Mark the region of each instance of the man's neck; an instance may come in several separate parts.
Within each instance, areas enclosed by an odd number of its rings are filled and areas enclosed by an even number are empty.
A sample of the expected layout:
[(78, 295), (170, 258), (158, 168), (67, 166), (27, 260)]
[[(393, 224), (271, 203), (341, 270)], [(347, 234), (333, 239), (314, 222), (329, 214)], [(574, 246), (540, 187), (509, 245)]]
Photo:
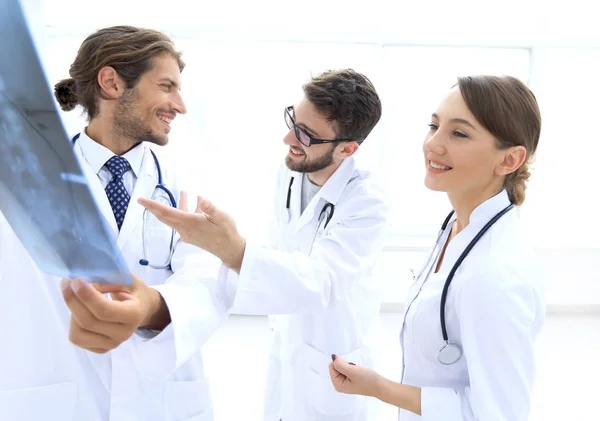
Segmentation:
[(112, 122), (98, 116), (95, 119), (91, 120), (86, 130), (86, 135), (96, 142), (108, 149), (116, 155), (120, 156), (124, 154), (135, 146), (132, 141), (116, 134)]

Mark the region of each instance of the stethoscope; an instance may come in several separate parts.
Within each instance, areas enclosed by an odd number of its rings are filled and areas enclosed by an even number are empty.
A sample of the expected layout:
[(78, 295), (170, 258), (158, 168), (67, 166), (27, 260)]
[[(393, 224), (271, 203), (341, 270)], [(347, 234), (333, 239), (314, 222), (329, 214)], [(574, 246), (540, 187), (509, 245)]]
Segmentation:
[[(493, 217), (477, 234), (466, 247), (453, 266), (445, 282), (442, 292), (440, 307), (440, 322), (444, 344), (438, 352), (437, 357), (438, 362), (443, 365), (451, 365), (457, 362), (462, 356), (462, 350), (459, 345), (449, 342), (445, 320), (445, 305), (450, 284), (456, 272), (463, 261), (475, 245), (482, 237), (500, 218), (514, 207), (512, 203), (505, 208)], [(454, 212), (453, 210), (446, 218), (442, 225), (438, 239), (438, 243), (442, 234), (446, 229), (449, 222)], [(435, 247), (429, 257), (428, 262), (425, 267), (429, 266), (433, 253), (437, 247)], [(417, 279), (422, 275), (424, 268), (423, 268)]]
[[(327, 202), (322, 208), (318, 218), (318, 225), (313, 238), (313, 244), (324, 220), (325, 222), (323, 229), (325, 229), (332, 218), (335, 210), (335, 206), (331, 203)], [(286, 201), (286, 206), (283, 212), (282, 218), (284, 223), (289, 223), (291, 219), (290, 206), (292, 187), (294, 181), (294, 177), (291, 177), (288, 189)], [(312, 251), (312, 245), (311, 248)]]
[[(146, 244), (146, 233), (147, 209), (144, 209), (143, 215), (142, 232), (142, 254), (143, 258), (138, 261), (141, 266), (147, 266), (154, 269), (170, 269), (172, 257), (174, 253), (174, 246), (175, 230), (171, 230), (171, 235), (168, 260), (162, 265), (155, 265), (150, 263), (148, 259)], [(177, 208), (177, 204), (174, 196), (170, 190), (163, 184), (163, 180), (161, 168), (156, 154), (150, 148), (150, 151), (154, 160), (158, 178), (158, 182), (153, 191), (160, 190), (166, 193), (169, 198), (170, 204), (172, 207)], [(72, 145), (74, 146), (77, 140), (81, 136), (78, 134), (72, 138)], [(154, 199), (154, 192), (151, 198)]]

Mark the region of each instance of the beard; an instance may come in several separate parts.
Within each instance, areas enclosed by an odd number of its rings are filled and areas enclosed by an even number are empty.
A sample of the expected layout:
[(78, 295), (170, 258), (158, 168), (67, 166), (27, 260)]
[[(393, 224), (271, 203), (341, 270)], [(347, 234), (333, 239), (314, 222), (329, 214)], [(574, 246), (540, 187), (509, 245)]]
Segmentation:
[(301, 173), (312, 173), (320, 171), (328, 167), (333, 163), (333, 159), (334, 151), (336, 145), (334, 142), (329, 150), (323, 156), (316, 158), (310, 159), (306, 159), (300, 162), (296, 162), (291, 159), (290, 156), (286, 156), (285, 162), (288, 168), (293, 171)]
[(136, 88), (132, 88), (127, 90), (120, 99), (116, 111), (113, 124), (115, 135), (127, 143), (132, 142), (132, 147), (143, 142), (148, 142), (163, 146), (169, 141), (166, 135), (158, 135), (153, 132), (149, 124), (135, 114), (136, 110), (139, 110), (139, 95)]

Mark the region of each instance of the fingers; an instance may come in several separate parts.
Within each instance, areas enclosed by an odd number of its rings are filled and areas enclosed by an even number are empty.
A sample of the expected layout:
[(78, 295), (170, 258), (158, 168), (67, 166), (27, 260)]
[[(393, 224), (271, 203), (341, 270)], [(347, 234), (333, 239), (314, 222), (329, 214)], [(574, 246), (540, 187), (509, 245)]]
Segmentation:
[(210, 201), (199, 196), (197, 202), (196, 214), (197, 213), (203, 213), (210, 217), (211, 216), (216, 212), (216, 206)]
[(130, 313), (129, 308), (131, 306), (129, 301), (110, 301), (106, 299), (100, 291), (80, 279), (74, 279), (73, 281), (65, 280), (61, 282), (64, 300), (74, 316), (86, 329), (95, 331), (94, 327), (100, 322), (122, 323), (126, 323), (130, 322)]
[(329, 372), (331, 380), (336, 391), (340, 392), (345, 393), (348, 385), (349, 381), (348, 377), (338, 371), (337, 370), (334, 365), (334, 362), (329, 364)]
[(123, 290), (111, 293), (112, 301), (106, 298), (98, 289), (98, 285), (92, 286), (79, 279), (62, 279), (61, 284), (62, 292), (64, 300), (71, 312), (71, 320), (69, 338), (72, 343), (82, 348), (98, 353), (103, 353), (115, 348), (128, 339), (139, 325), (142, 315), (138, 303), (134, 298), (133, 292), (126, 291), (126, 287), (120, 286)]
[(129, 293), (123, 292), (113, 292), (115, 293), (110, 293), (111, 297), (113, 300), (114, 301), (124, 301), (128, 300), (133, 299), (133, 295)]
[[(140, 197), (137, 202), (146, 208), (150, 212), (160, 221), (173, 229), (177, 229), (180, 225), (180, 221), (189, 214), (183, 211), (147, 198)], [(180, 204), (184, 202), (180, 202)]]
[(186, 192), (182, 190), (180, 193), (179, 209), (184, 212), (188, 212), (188, 197)]
[(138, 278), (132, 272), (131, 275), (133, 279), (133, 285), (109, 284), (105, 284), (95, 283), (91, 284), (96, 290), (102, 294), (115, 294), (117, 293), (130, 295), (136, 290), (138, 286), (142, 281)]
[(172, 207), (146, 197), (139, 197), (137, 201), (141, 205), (147, 209), (154, 214), (160, 214), (164, 211), (172, 208)]
[(109, 337), (103, 334), (89, 331), (83, 328), (76, 322), (72, 318), (69, 334), (69, 340), (75, 345), (93, 352), (102, 354), (112, 349), (116, 348), (119, 344), (118, 340)]
[(335, 369), (333, 362), (329, 364), (329, 370), (330, 376), (334, 384), (339, 377), (340, 375), (344, 376), (342, 374)]
[[(129, 337), (129, 331), (126, 325), (118, 322), (108, 322), (98, 319), (81, 301), (70, 285), (66, 285), (63, 289), (63, 296), (72, 314), (69, 338), (71, 342), (83, 348), (91, 350), (95, 349), (94, 352), (105, 351), (113, 348)], [(68, 280), (63, 280), (62, 284), (68, 283)]]
[(93, 288), (97, 291), (102, 294), (114, 294), (118, 293), (123, 294), (131, 294), (132, 290), (130, 286), (114, 284), (92, 284)]
[(347, 362), (345, 361), (340, 357), (334, 354), (332, 356), (332, 363), (331, 363), (337, 372), (341, 373), (347, 377), (351, 377), (351, 375), (355, 366), (355, 364), (351, 362)]

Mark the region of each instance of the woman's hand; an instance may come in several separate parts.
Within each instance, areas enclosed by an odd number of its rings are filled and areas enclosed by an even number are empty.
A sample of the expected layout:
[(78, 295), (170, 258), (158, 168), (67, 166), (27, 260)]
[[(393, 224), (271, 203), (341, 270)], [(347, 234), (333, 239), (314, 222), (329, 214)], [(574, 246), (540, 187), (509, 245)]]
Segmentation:
[(336, 391), (348, 394), (355, 394), (376, 397), (381, 383), (382, 377), (372, 370), (343, 360), (334, 354), (332, 357), (332, 362), (329, 366), (330, 376)]
[(353, 363), (344, 361), (339, 357), (334, 354), (332, 357), (333, 362), (329, 364), (330, 375), (335, 389), (339, 392), (349, 394), (356, 394), (373, 397), (390, 404), (412, 412), (421, 416), (421, 389), (413, 386), (393, 382), (365, 367), (358, 366)]

